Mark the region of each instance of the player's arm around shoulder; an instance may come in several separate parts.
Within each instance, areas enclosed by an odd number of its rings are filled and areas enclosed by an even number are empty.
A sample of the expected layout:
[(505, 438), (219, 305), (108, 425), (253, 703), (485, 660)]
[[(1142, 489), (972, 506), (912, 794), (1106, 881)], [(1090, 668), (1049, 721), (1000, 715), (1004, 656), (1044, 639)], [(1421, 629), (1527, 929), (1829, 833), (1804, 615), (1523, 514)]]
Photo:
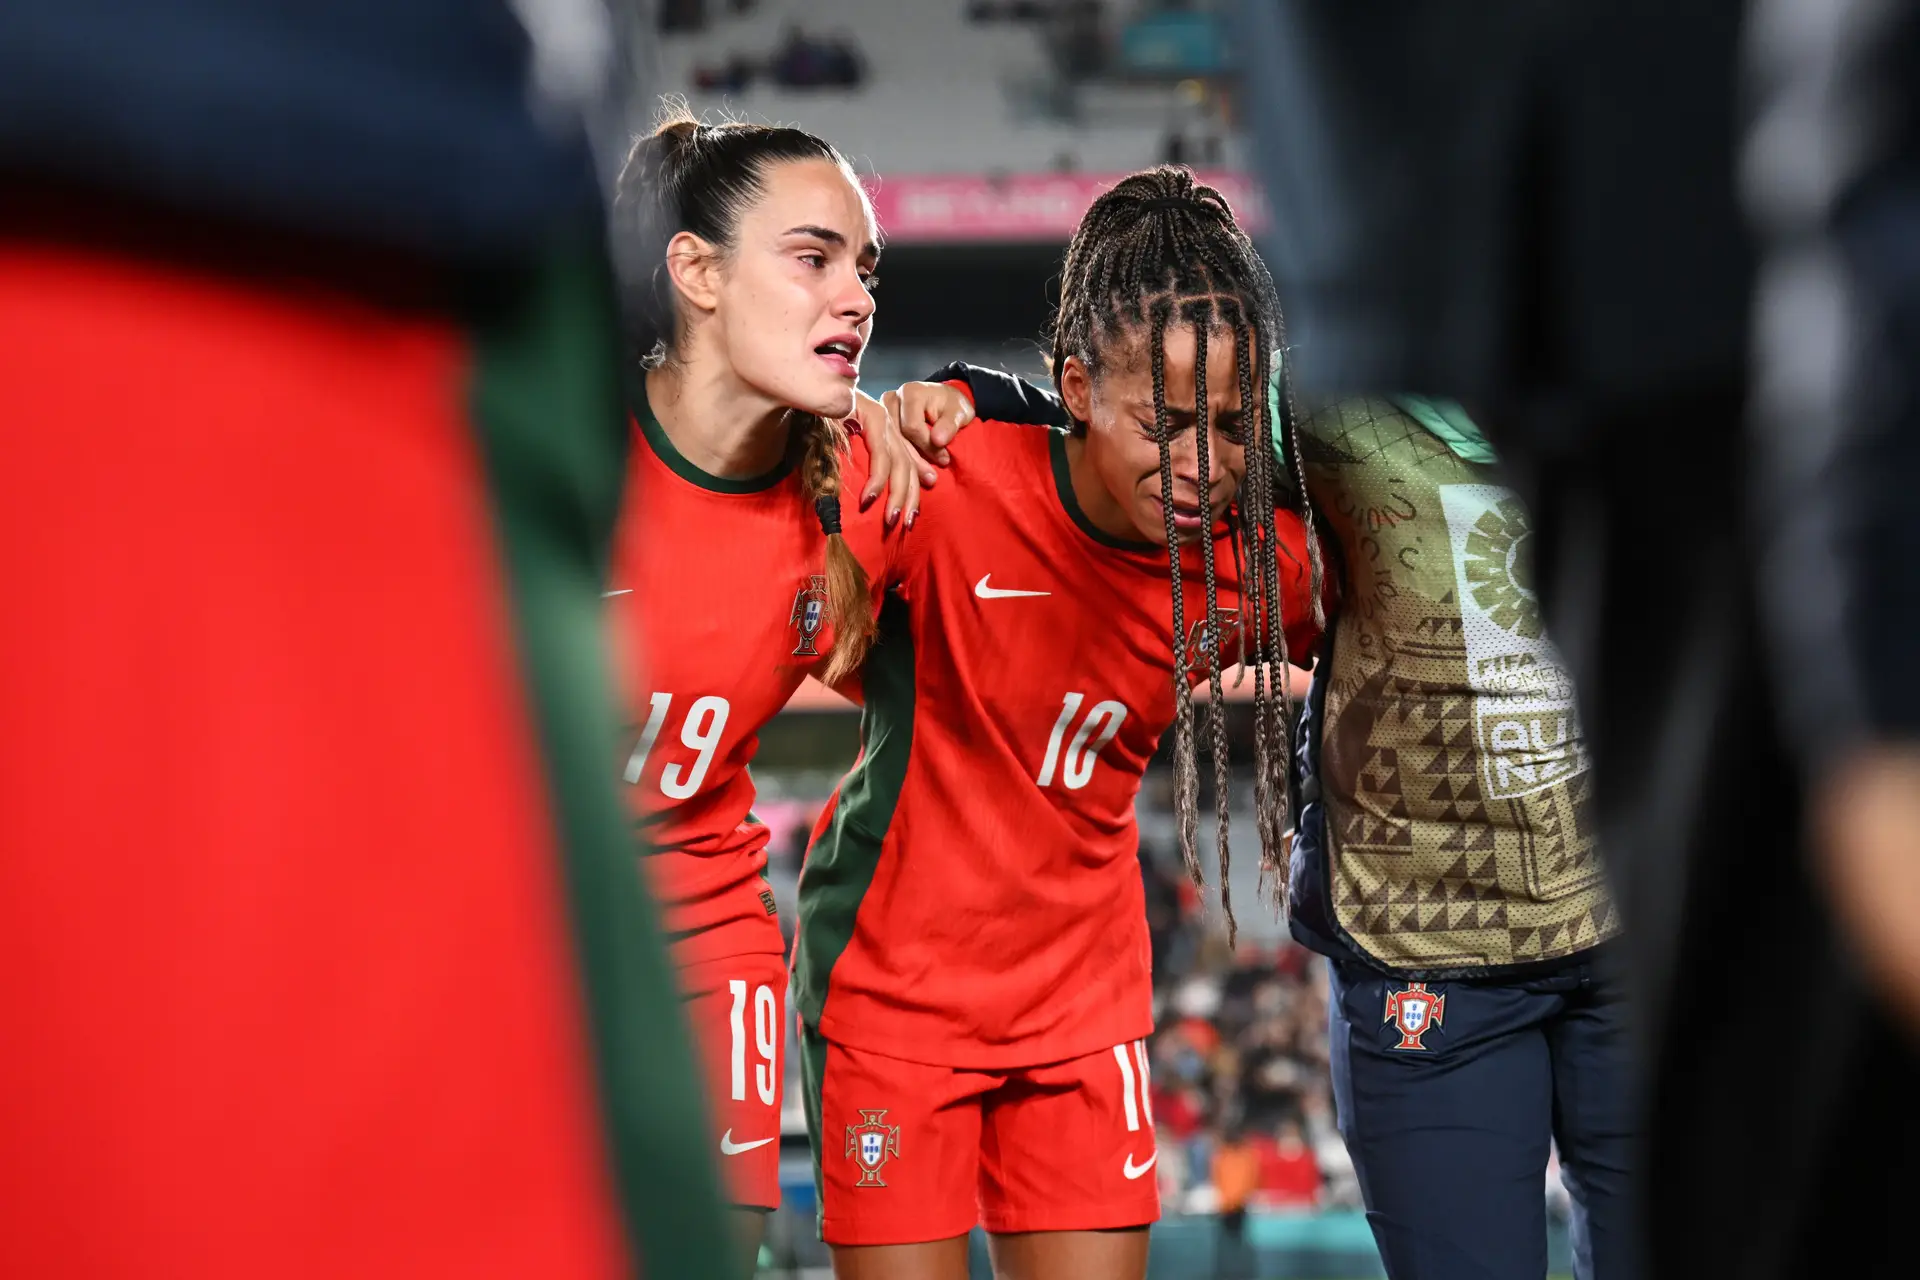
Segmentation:
[(953, 362), (937, 371), (927, 381), (908, 385), (913, 387), (948, 386), (963, 391), (979, 419), (1064, 430), (1072, 424), (1063, 402), (1056, 394), (1019, 376), (962, 362)]
[(971, 400), (963, 390), (948, 386), (910, 383), (877, 399), (857, 392), (855, 415), (847, 423), (851, 437), (846, 464), (849, 481), (844, 488), (861, 492), (861, 500), (844, 517), (845, 536), (868, 575), (876, 610), (885, 591), (902, 580), (905, 554), (925, 509), (925, 496), (939, 483), (939, 469), (951, 464), (950, 444), (975, 417)]
[(1060, 398), (1024, 379), (999, 371), (954, 361), (925, 380), (909, 382), (883, 395), (879, 404), (861, 396), (862, 425), (874, 423), (860, 435), (871, 442), (899, 442), (901, 453), (921, 463), (907, 481), (923, 505), (900, 521), (881, 520), (885, 567), (884, 589), (897, 586), (909, 594), (916, 567), (926, 564), (928, 547), (942, 537), (965, 536), (969, 503), (957, 492), (927, 501), (925, 491), (939, 487), (979, 493), (983, 486), (1032, 485), (1035, 457), (1045, 459), (1045, 449), (1036, 452), (1036, 442), (1071, 425)]
[[(889, 593), (907, 594), (911, 575), (910, 551), (925, 535), (916, 533), (927, 493), (939, 483), (933, 456), (944, 466), (951, 460), (946, 447), (973, 416), (971, 401), (961, 391), (947, 387), (920, 388), (909, 383), (909, 395), (889, 390), (882, 401), (857, 391), (853, 415), (845, 421), (848, 438), (840, 459), (841, 492), (860, 496), (841, 506), (834, 529), (858, 564), (865, 579), (869, 608), (879, 621)], [(863, 669), (855, 669), (831, 686), (856, 704), (862, 704)], [(903, 412), (912, 413), (913, 430), (903, 430)], [(937, 437), (941, 443), (937, 449), (929, 442)]]
[[(939, 369), (929, 379), (907, 383), (884, 397), (889, 409), (896, 412), (903, 436), (926, 457), (964, 487), (1028, 482), (1035, 441), (1068, 428), (1070, 421), (1057, 397), (1017, 376), (956, 361)], [(967, 438), (957, 446), (952, 441), (965, 428)], [(958, 498), (944, 505), (957, 510)]]

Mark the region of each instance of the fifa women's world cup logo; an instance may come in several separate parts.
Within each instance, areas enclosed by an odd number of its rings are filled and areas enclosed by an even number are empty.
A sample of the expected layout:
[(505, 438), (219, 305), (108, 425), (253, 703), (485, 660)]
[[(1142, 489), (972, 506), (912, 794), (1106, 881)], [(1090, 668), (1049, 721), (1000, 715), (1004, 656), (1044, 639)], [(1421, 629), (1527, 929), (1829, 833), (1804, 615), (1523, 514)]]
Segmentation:
[(816, 640), (825, 623), (825, 603), (827, 599), (826, 579), (825, 575), (812, 575), (796, 594), (790, 616), (790, 624), (798, 631), (798, 642), (792, 656), (818, 656)]

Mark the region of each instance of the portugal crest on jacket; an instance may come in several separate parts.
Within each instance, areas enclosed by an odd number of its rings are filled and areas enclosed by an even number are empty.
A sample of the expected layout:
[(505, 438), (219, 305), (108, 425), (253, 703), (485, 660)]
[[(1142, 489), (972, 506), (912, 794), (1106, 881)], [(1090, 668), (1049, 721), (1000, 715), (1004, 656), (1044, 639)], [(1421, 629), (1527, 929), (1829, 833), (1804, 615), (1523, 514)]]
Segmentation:
[(899, 1126), (885, 1124), (886, 1109), (861, 1109), (862, 1124), (846, 1126), (846, 1155), (855, 1160), (861, 1175), (855, 1186), (887, 1186), (881, 1175), (881, 1170), (888, 1159), (899, 1155)]
[(817, 656), (816, 637), (824, 626), (827, 592), (825, 575), (813, 575), (797, 590), (790, 616), (790, 623), (798, 632), (798, 642), (792, 656)]
[(1402, 1039), (1392, 1047), (1399, 1050), (1427, 1050), (1421, 1039), (1427, 1031), (1443, 1022), (1445, 996), (1430, 991), (1425, 983), (1413, 983), (1401, 990), (1389, 992), (1386, 997), (1384, 1021), (1396, 1024)]

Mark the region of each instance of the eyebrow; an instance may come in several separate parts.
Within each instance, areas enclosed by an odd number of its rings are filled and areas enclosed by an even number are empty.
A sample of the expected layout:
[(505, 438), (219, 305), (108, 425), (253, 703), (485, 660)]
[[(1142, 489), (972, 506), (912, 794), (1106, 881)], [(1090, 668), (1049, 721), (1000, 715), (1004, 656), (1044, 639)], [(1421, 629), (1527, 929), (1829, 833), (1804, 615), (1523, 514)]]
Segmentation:
[[(1196, 414), (1192, 408), (1168, 404), (1166, 408), (1169, 419), (1189, 423), (1195, 420)], [(1153, 414), (1153, 404), (1149, 401), (1133, 401), (1125, 407), (1138, 415), (1150, 418)], [(1211, 415), (1215, 420), (1224, 419), (1238, 419), (1243, 416), (1242, 409), (1235, 408), (1220, 411)]]
[[(847, 238), (839, 232), (829, 228), (810, 224), (804, 224), (790, 228), (782, 234), (789, 236), (808, 236), (837, 247), (845, 247), (849, 244)], [(877, 258), (881, 252), (877, 243), (870, 241), (862, 248), (860, 256), (866, 258)]]

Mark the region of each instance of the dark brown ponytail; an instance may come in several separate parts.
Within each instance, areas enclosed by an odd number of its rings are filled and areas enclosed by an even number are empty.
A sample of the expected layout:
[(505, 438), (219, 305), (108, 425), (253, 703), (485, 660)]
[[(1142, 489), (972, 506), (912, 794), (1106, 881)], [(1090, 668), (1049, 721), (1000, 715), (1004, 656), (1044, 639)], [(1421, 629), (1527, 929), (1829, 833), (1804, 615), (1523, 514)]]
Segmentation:
[(846, 433), (839, 424), (810, 414), (795, 416), (794, 431), (803, 491), (813, 504), (827, 538), (826, 554), (827, 610), (834, 636), (822, 680), (831, 686), (859, 668), (875, 636), (876, 625), (869, 597), (869, 579), (841, 533), (839, 460), (846, 446)]

